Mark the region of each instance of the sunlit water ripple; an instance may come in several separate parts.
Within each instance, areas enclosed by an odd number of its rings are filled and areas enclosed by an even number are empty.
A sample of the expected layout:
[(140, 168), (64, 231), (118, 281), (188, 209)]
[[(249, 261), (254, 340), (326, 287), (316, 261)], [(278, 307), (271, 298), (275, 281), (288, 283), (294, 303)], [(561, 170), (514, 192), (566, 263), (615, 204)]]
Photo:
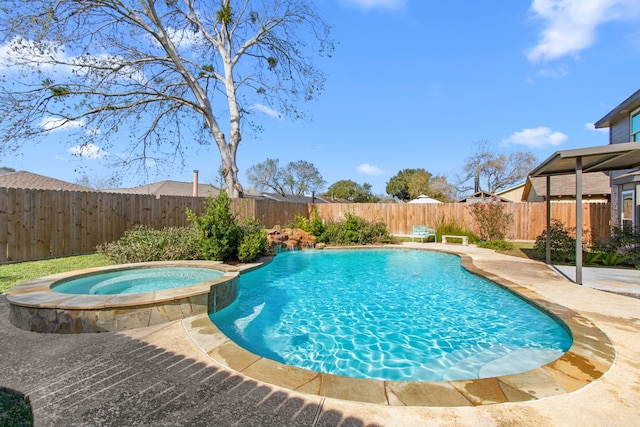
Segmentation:
[(520, 372), (545, 364), (561, 356), (571, 345), (571, 337), (557, 322), (514, 295), (463, 269), (457, 256), (432, 252), (404, 250), (342, 250), (338, 251), (307, 251), (278, 254), (270, 265), (241, 276), (238, 299), (230, 306), (211, 316), (212, 321), (228, 336), (241, 346), (254, 353), (284, 363), (315, 371), (354, 377), (393, 380), (431, 381), (480, 378)]

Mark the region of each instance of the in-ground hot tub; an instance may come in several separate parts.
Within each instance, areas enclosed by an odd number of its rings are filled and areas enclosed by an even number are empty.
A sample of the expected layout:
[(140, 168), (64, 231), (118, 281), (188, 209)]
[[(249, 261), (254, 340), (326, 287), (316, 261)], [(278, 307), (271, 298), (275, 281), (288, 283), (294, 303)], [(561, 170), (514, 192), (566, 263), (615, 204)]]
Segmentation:
[[(237, 295), (239, 268), (217, 262), (203, 261), (168, 261), (130, 264), (82, 270), (48, 276), (23, 283), (7, 291), (7, 299), (10, 305), (10, 320), (13, 325), (31, 331), (53, 333), (72, 333), (114, 331), (149, 326), (181, 319), (204, 313), (213, 313), (233, 302)], [(75, 279), (95, 278), (101, 275), (111, 275), (115, 272), (138, 272), (147, 269), (174, 271), (181, 268), (188, 269), (214, 269), (211, 280), (166, 289), (161, 285), (160, 289), (141, 292), (100, 294), (81, 289), (76, 293), (55, 292), (55, 287), (62, 288)], [(93, 288), (105, 289), (103, 284)], [(121, 291), (123, 281), (119, 280)], [(151, 289), (143, 286), (142, 290)]]

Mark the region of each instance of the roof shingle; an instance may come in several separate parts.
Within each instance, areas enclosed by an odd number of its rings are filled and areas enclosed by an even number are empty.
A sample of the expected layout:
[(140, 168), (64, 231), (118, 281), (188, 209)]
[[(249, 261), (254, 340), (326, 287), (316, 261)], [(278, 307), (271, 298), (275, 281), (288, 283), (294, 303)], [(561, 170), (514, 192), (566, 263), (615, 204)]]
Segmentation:
[(27, 189), (50, 190), (83, 191), (97, 191), (91, 188), (83, 186), (25, 171), (18, 171), (16, 172), (12, 172), (0, 174), (0, 187), (9, 188), (22, 188)]

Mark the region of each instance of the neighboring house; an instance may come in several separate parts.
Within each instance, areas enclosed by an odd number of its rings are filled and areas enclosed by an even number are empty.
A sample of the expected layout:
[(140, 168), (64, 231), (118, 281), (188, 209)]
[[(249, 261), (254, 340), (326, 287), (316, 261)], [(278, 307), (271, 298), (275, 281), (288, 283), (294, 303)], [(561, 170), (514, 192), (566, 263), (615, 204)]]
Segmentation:
[[(640, 225), (639, 195), (640, 187), (640, 170), (636, 169), (613, 171), (610, 174), (611, 190), (611, 215), (612, 223), (632, 226), (636, 228)], [(597, 129), (609, 128), (609, 144), (614, 144), (630, 142), (640, 142), (640, 89), (633, 94), (595, 123)]]
[[(606, 172), (592, 172), (582, 174), (582, 194), (584, 202), (596, 202), (609, 201), (611, 193), (611, 188), (609, 176)], [(563, 201), (575, 201), (576, 189), (576, 177), (574, 173), (573, 175), (560, 175), (554, 176), (551, 180), (551, 193), (550, 197), (552, 202)], [(547, 199), (546, 188), (546, 177), (528, 177), (524, 186), (521, 200), (525, 202), (542, 202)]]
[(103, 190), (104, 192), (134, 194), (144, 194), (153, 195), (157, 197), (166, 196), (196, 196), (200, 197), (213, 196), (217, 196), (221, 190), (209, 184), (196, 184), (196, 189), (194, 195), (194, 183), (168, 180), (165, 180), (149, 184), (131, 188), (122, 188)]
[(480, 190), (480, 191), (473, 193), (473, 194), (457, 200), (457, 203), (477, 203), (494, 202), (498, 201), (499, 202), (510, 202), (510, 200), (488, 192)]
[(27, 189), (48, 190), (85, 191), (97, 191), (91, 188), (83, 186), (25, 171), (17, 171), (17, 172), (0, 173), (0, 187), (5, 188), (18, 188)]
[(496, 192), (495, 195), (501, 198), (511, 202), (519, 202), (524, 201), (522, 197), (526, 183), (522, 183), (515, 186)]

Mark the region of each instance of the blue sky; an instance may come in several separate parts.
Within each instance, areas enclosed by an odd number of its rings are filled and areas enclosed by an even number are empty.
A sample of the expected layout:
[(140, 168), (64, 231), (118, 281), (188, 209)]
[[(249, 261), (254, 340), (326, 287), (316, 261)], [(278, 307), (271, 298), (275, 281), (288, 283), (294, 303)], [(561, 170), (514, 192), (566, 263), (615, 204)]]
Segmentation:
[[(328, 77), (323, 96), (303, 106), (310, 119), (298, 123), (266, 114), (260, 119), (265, 131), (256, 135), (245, 134), (237, 155), (242, 185), (249, 187), (245, 172), (251, 165), (276, 157), (281, 165), (298, 160), (310, 161), (318, 168), (328, 185), (343, 179), (371, 183), (376, 194), (384, 193), (386, 182), (402, 168), (422, 168), (455, 182), (466, 158), (473, 154), (475, 141), (486, 140), (496, 152), (531, 151), (541, 161), (558, 150), (608, 144), (608, 132), (593, 130), (593, 124), (640, 87), (640, 1), (627, 0), (512, 0), (476, 2), (465, 0), (324, 0), (316, 2), (325, 20), (333, 25), (337, 48), (332, 58), (317, 61)], [(91, 178), (108, 178), (111, 173), (107, 160), (99, 150), (81, 158), (73, 155), (73, 143), (60, 130), (38, 145), (25, 145), (20, 155), (2, 154), (0, 165), (74, 182), (86, 174)], [(179, 165), (167, 171), (150, 168), (147, 175), (126, 176), (122, 186), (132, 186), (164, 179), (190, 181), (193, 169), (199, 169), (201, 182), (215, 182), (220, 163), (217, 148), (213, 145), (190, 150), (183, 170)]]

